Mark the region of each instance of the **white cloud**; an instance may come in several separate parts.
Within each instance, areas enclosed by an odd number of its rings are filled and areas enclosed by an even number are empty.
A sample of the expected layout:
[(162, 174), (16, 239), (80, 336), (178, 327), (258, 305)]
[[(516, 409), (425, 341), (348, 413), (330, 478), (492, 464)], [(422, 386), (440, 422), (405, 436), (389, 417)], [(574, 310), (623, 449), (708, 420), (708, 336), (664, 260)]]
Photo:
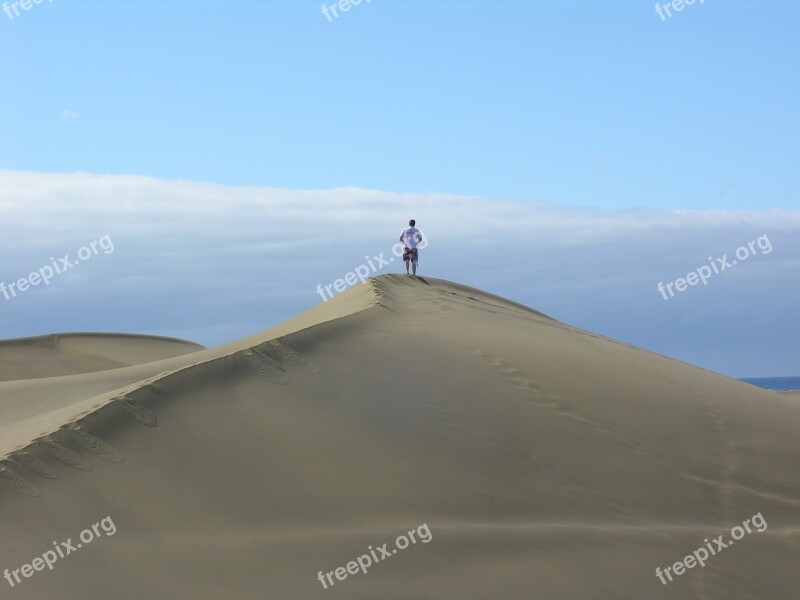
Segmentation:
[(59, 119), (62, 123), (79, 118), (79, 114), (67, 108), (64, 108), (59, 115)]

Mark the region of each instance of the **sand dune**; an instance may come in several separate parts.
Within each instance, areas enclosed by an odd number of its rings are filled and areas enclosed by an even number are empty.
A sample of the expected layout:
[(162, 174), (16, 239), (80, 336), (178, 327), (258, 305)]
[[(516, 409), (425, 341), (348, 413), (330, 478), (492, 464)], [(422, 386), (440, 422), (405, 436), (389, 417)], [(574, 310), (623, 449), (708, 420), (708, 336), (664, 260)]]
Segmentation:
[(154, 361), (202, 350), (203, 346), (182, 340), (155, 336), (83, 333), (79, 334), (59, 334), (0, 341), (0, 381), (18, 380), (78, 374), (111, 369)]
[[(0, 525), (3, 535), (0, 569), (9, 569), (14, 587), (2, 580), (3, 598), (219, 599), (308, 598), (771, 599), (796, 598), (800, 577), (796, 564), (800, 547), (800, 405), (795, 397), (770, 392), (565, 325), (530, 309), (492, 295), (443, 280), (390, 275), (375, 278), (279, 326), (233, 344), (95, 372), (0, 383)], [(670, 566), (759, 512), (767, 524), (663, 586), (654, 570)], [(76, 546), (87, 527), (93, 540), (27, 578), (20, 567), (70, 538)], [(377, 557), (365, 572), (347, 573), (347, 565), (358, 557)], [(407, 548), (397, 548), (395, 538), (417, 534)]]

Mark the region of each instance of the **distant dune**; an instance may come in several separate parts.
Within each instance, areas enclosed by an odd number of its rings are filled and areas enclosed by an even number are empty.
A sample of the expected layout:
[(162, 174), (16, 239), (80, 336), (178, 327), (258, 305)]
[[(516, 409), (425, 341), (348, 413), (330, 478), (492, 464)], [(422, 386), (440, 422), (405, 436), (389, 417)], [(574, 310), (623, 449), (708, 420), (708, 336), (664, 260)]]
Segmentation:
[[(39, 374), (0, 383), (0, 531), (3, 535), (0, 569), (10, 569), (11, 583), (1, 579), (2, 598), (41, 599), (497, 599), (795, 599), (800, 583), (797, 561), (800, 548), (800, 405), (796, 397), (774, 393), (560, 323), (536, 311), (481, 291), (438, 279), (384, 274), (278, 326), (238, 342), (205, 351), (180, 341), (129, 352), (128, 341), (97, 337), (62, 339), (58, 354), (20, 345), (1, 348), (5, 380), (16, 373)], [(663, 585), (655, 571), (670, 566), (759, 512), (767, 525)], [(70, 537), (75, 545), (87, 528), (93, 540), (39, 571), (20, 569)], [(352, 561), (370, 559), (366, 573)]]
[(152, 336), (93, 333), (58, 334), (0, 341), (0, 381), (40, 378), (94, 372), (160, 360), (204, 349), (204, 347), (194, 343), (176, 339)]

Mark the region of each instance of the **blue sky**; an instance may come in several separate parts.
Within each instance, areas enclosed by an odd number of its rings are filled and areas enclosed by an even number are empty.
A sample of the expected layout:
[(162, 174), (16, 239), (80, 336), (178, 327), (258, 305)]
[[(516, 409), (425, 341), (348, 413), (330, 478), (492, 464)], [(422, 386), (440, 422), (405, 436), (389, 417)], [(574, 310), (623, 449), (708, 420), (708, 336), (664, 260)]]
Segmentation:
[[(736, 208), (796, 207), (800, 182), (800, 81), (798, 77), (800, 2), (701, 0), (662, 22), (650, 1), (510, 2), (366, 0), (330, 23), (322, 14), (320, 0), (277, 2), (142, 2), (46, 0), (11, 20), (0, 14), (2, 46), (0, 166), (11, 169), (129, 173), (221, 183), (311, 189), (353, 186), (399, 192), (441, 192), (602, 207)], [(64, 109), (77, 117), (59, 119)]]
[[(8, 301), (0, 295), (0, 338), (70, 331), (119, 331), (173, 335), (213, 346), (264, 329), (320, 302), (314, 287), (339, 278), (376, 253), (389, 250), (407, 218), (416, 217), (432, 243), (423, 256), (422, 273), (465, 283), (517, 300), (571, 324), (734, 376), (798, 375), (800, 276), (800, 2), (700, 0), (662, 21), (650, 0), (617, 2), (414, 2), (367, 0), (329, 22), (319, 2), (138, 2), (45, 0), (11, 19), (0, 11), (0, 282), (9, 283), (105, 234), (115, 239), (116, 250)], [(656, 289), (765, 234), (775, 248), (665, 302)]]

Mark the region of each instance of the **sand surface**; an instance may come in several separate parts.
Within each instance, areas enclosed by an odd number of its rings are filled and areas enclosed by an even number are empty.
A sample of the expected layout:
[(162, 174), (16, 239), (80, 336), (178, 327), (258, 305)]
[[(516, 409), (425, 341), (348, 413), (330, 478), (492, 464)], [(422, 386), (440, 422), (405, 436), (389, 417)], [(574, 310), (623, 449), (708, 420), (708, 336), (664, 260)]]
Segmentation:
[[(233, 344), (140, 361), (123, 340), (83, 339), (34, 367), (30, 348), (0, 350), (37, 378), (0, 382), (0, 532), (0, 569), (16, 570), (70, 537), (76, 546), (82, 531), (98, 523), (93, 540), (13, 586), (1, 579), (2, 598), (211, 599), (659, 599), (796, 599), (800, 585), (800, 404), (794, 396), (764, 390), (574, 328), (496, 296), (442, 280), (383, 275), (276, 327)], [(669, 567), (720, 534), (730, 541), (730, 530), (758, 512), (767, 524), (663, 586), (654, 569)], [(334, 573), (385, 544), (388, 556), (341, 581)], [(417, 541), (399, 550), (395, 538), (413, 530)], [(326, 590), (318, 579), (318, 572), (334, 574)]]

